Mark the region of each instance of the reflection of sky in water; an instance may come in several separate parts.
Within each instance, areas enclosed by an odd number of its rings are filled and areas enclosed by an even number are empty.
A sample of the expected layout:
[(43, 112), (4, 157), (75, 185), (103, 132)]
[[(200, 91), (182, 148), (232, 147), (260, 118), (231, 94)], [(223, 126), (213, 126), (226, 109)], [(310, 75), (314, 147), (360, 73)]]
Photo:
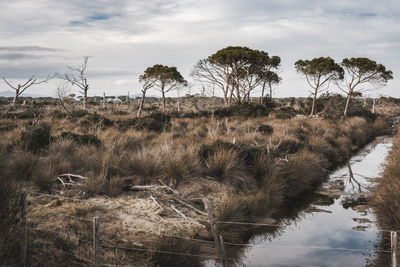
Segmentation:
[[(292, 222), (284, 229), (282, 234), (271, 241), (264, 235), (256, 236), (249, 242), (255, 246), (244, 249), (243, 264), (247, 266), (365, 266), (367, 260), (372, 252), (322, 249), (327, 247), (371, 250), (378, 241), (377, 231), (374, 223), (358, 223), (352, 218), (366, 218), (374, 222), (374, 216), (370, 211), (366, 214), (355, 211), (351, 208), (345, 209), (341, 204), (342, 196), (329, 206), (311, 205), (317, 208), (332, 212), (333, 213), (317, 212), (311, 213), (301, 212), (298, 220)], [(368, 185), (368, 180), (362, 177), (377, 177), (381, 170), (381, 166), (391, 146), (391, 139), (379, 139), (380, 143), (374, 143), (363, 150), (350, 161), (354, 177), (358, 182), (364, 185)], [(345, 166), (331, 174), (331, 179), (345, 178), (345, 193), (359, 192), (357, 187), (354, 192), (348, 177), (348, 167)], [(357, 226), (368, 226), (365, 231), (351, 230)], [(207, 265), (213, 265), (210, 261)]]

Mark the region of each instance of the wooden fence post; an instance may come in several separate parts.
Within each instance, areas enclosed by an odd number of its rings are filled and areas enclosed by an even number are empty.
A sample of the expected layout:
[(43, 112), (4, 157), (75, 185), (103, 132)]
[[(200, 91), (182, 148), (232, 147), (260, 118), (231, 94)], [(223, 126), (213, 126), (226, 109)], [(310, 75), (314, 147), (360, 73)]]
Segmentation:
[(22, 245), (22, 254), (23, 266), (26, 267), (27, 265), (27, 214), (28, 210), (27, 199), (27, 195), (25, 192), (24, 195), (22, 217), (23, 236)]
[(223, 261), (223, 266), (226, 267), (224, 266), (229, 266), (229, 262), (228, 262), (226, 253), (224, 243), (223, 238), (220, 234), (219, 236), (219, 239), (220, 245)]
[(392, 259), (392, 267), (397, 267), (397, 260), (396, 256), (397, 250), (397, 232), (395, 231), (391, 231), (391, 243)]
[(93, 217), (93, 249), (94, 263), (94, 267), (100, 267), (99, 243), (100, 243), (99, 236), (99, 221), (97, 216), (95, 217)]
[(218, 236), (215, 224), (212, 213), (212, 204), (210, 203), (208, 203), (208, 215), (210, 223), (210, 227), (213, 235), (213, 237), (217, 251), (223, 267), (228, 267), (228, 262), (226, 258), (225, 251), (223, 247), (224, 244), (220, 242), (223, 241), (223, 240), (221, 236), (219, 238)]

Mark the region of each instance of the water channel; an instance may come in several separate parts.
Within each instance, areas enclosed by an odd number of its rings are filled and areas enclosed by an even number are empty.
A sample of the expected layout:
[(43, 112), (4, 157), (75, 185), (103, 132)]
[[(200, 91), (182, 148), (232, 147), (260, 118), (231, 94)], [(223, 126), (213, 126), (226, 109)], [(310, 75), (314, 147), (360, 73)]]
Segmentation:
[[(253, 235), (249, 241), (250, 246), (244, 247), (226, 246), (228, 255), (238, 255), (237, 266), (365, 266), (371, 263), (376, 256), (381, 234), (375, 223), (376, 219), (372, 210), (365, 205), (365, 194), (369, 193), (369, 188), (373, 183), (374, 179), (378, 178), (387, 154), (391, 148), (393, 140), (389, 137), (380, 137), (364, 148), (345, 165), (330, 174), (328, 179), (321, 187), (312, 199), (293, 216), (282, 220), (278, 229), (266, 229)], [(215, 266), (216, 262), (207, 262), (205, 266)]]

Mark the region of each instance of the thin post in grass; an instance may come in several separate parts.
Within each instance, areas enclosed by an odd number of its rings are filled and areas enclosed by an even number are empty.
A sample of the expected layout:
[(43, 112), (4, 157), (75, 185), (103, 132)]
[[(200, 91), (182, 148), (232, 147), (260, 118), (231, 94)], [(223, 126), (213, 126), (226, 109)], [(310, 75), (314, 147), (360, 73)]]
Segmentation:
[(95, 217), (93, 217), (93, 251), (94, 267), (101, 267), (100, 262), (99, 247), (100, 249), (99, 242), (100, 242), (99, 237), (99, 221), (97, 216)]
[(27, 195), (28, 194), (24, 193), (23, 200), (22, 223), (23, 230), (22, 247), (22, 254), (23, 266), (26, 267), (27, 265), (27, 214), (28, 210), (27, 199)]
[(224, 243), (223, 238), (220, 234), (219, 236), (219, 240), (222, 254), (223, 259), (224, 263), (223, 261), (223, 266), (229, 266), (229, 262), (228, 262), (226, 253)]
[(223, 267), (228, 267), (228, 263), (226, 258), (225, 251), (223, 247), (223, 243), (220, 242), (223, 241), (222, 236), (218, 237), (214, 219), (212, 213), (212, 205), (210, 201), (208, 204), (208, 215), (210, 226), (217, 251)]
[(396, 255), (397, 251), (397, 232), (395, 231), (391, 231), (391, 243), (392, 259), (392, 267), (396, 267), (397, 265), (397, 259)]

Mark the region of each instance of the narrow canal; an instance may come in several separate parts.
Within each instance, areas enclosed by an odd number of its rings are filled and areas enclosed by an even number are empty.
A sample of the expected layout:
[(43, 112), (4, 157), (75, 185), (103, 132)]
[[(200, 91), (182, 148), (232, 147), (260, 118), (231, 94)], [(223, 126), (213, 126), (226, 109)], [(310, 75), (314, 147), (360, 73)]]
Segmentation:
[[(277, 230), (267, 229), (263, 231), (257, 231), (249, 241), (250, 246), (240, 248), (230, 245), (226, 246), (228, 255), (237, 255), (238, 260), (235, 265), (240, 266), (365, 266), (371, 264), (377, 255), (378, 246), (380, 242), (380, 232), (375, 223), (376, 219), (374, 213), (366, 204), (366, 196), (375, 179), (379, 179), (379, 175), (386, 157), (392, 146), (392, 139), (388, 137), (380, 137), (363, 149), (344, 166), (330, 174), (328, 179), (316, 193), (306, 207), (296, 212), (296, 216), (282, 220)], [(206, 266), (214, 266), (215, 262), (207, 262)]]

